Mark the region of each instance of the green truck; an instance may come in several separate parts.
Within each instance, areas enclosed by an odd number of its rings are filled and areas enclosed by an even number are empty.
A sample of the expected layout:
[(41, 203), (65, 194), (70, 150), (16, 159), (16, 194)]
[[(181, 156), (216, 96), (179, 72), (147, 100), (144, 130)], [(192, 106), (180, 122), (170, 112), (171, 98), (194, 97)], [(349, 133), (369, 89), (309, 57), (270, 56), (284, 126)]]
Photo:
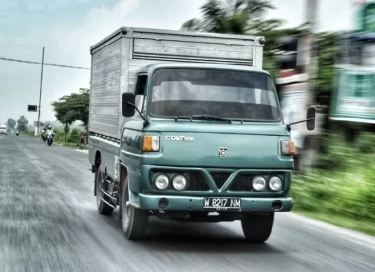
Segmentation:
[[(294, 145), (290, 138), (290, 124), (285, 124), (276, 93), (274, 81), (268, 72), (262, 70), (262, 58), (265, 41), (264, 37), (199, 33), (152, 29), (122, 27), (91, 48), (92, 61), (89, 130), (89, 159), (95, 178), (94, 192), (100, 214), (109, 215), (118, 207), (123, 231), (128, 239), (135, 240), (147, 237), (147, 228), (153, 225), (148, 223), (151, 216), (162, 219), (191, 222), (215, 222), (240, 220), (245, 237), (250, 242), (264, 242), (269, 238), (273, 225), (275, 212), (287, 212), (292, 210), (293, 200), (289, 195), (293, 165)], [(307, 118), (301, 117), (301, 122), (306, 122), (309, 131), (315, 128), (315, 110), (312, 106), (307, 112)]]

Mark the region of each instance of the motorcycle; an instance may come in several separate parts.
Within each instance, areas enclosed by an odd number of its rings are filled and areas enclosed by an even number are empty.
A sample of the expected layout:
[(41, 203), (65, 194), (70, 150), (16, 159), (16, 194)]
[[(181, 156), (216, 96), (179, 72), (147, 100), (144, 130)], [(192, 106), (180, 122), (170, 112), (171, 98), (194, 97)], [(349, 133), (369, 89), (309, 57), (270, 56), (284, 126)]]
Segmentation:
[(53, 134), (52, 133), (48, 133), (46, 139), (48, 146), (51, 146), (53, 142)]
[(16, 131), (16, 136), (19, 136), (19, 131)]
[(44, 141), (42, 142), (46, 142), (47, 138), (45, 132), (42, 132), (41, 135), (41, 139)]

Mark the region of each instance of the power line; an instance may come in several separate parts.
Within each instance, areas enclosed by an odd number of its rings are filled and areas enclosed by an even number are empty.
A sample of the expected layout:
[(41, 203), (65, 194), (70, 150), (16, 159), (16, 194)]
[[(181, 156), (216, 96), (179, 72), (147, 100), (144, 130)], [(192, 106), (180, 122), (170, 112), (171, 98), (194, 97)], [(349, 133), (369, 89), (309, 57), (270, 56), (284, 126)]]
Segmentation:
[[(74, 66), (65, 65), (57, 64), (47, 63), (42, 64), (44, 65), (51, 66), (55, 66), (59, 67), (68, 68), (79, 69), (90, 70), (90, 68)], [(40, 65), (43, 63), (39, 62), (35, 62), (22, 60), (6, 58), (0, 57), (0, 60), (10, 61), (24, 63), (32, 64), (36, 64)]]

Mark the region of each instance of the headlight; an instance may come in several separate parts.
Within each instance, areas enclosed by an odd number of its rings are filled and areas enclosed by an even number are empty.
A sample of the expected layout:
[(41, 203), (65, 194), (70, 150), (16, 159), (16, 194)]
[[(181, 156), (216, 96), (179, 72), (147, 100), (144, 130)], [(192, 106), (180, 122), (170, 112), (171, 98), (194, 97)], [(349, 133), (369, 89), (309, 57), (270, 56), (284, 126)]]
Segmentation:
[(187, 180), (185, 176), (181, 175), (176, 175), (173, 179), (172, 183), (174, 188), (179, 191), (180, 191), (186, 188), (187, 184)]
[(143, 146), (142, 150), (147, 152), (158, 151), (160, 150), (160, 141), (159, 136), (144, 136), (143, 141)]
[(156, 187), (160, 190), (166, 190), (164, 189), (168, 188), (169, 184), (169, 179), (167, 175), (161, 174), (156, 177), (154, 182)]
[(270, 178), (269, 183), (269, 188), (273, 191), (277, 191), (281, 190), (282, 186), (282, 181), (279, 177), (275, 176), (274, 176)]
[(295, 154), (296, 154), (295, 146), (293, 141), (281, 141), (281, 154), (283, 155), (287, 155), (291, 156)]
[(252, 184), (255, 191), (261, 191), (265, 189), (266, 185), (266, 181), (264, 177), (260, 176), (255, 176), (253, 179)]

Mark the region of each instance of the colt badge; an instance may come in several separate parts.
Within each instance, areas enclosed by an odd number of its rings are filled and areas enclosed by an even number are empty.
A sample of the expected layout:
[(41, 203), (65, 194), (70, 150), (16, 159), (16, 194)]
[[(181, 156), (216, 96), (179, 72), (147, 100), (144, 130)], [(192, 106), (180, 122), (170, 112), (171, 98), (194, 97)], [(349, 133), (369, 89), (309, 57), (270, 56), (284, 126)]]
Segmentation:
[(227, 158), (228, 153), (228, 149), (224, 147), (219, 147), (219, 157), (222, 158)]

